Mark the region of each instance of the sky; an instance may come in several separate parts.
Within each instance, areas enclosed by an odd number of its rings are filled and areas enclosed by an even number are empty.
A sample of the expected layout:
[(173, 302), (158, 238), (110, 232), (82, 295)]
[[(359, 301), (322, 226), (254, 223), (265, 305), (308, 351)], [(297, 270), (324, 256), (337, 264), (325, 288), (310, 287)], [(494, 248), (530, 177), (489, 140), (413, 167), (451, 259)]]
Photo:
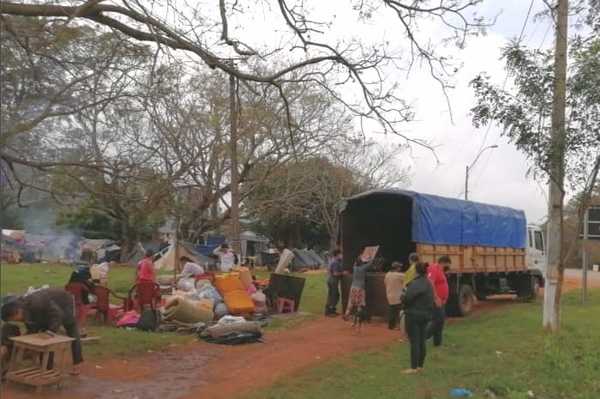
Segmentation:
[[(427, 140), (434, 145), (439, 164), (428, 150), (415, 148), (409, 158), (411, 173), (409, 188), (416, 191), (463, 199), (465, 182), (465, 168), (474, 161), (481, 148), (494, 145), (499, 147), (485, 150), (471, 169), (469, 184), (469, 200), (507, 206), (524, 210), (529, 223), (542, 223), (547, 213), (546, 183), (528, 176), (529, 160), (502, 136), (498, 127), (475, 129), (472, 124), (469, 111), (476, 101), (468, 82), (481, 72), (486, 72), (497, 84), (502, 85), (506, 76), (500, 56), (501, 48), (510, 40), (518, 37), (522, 29), (530, 2), (526, 0), (509, 1), (486, 1), (480, 10), (481, 14), (490, 17), (497, 15), (496, 23), (488, 29), (487, 35), (470, 39), (465, 49), (458, 56), (464, 63), (455, 80), (455, 89), (450, 92), (454, 124), (450, 119), (448, 109), (438, 87), (425, 76), (418, 76), (409, 83), (414, 89), (413, 105), (416, 113), (415, 122), (409, 124), (408, 132)], [(544, 8), (542, 1), (535, 1), (523, 38), (523, 43), (537, 48), (541, 45), (547, 47), (553, 45), (553, 32), (549, 28), (551, 21), (546, 20), (534, 21), (533, 15)]]
[[(527, 176), (530, 165), (526, 157), (504, 138), (497, 127), (478, 129), (473, 128), (469, 111), (476, 103), (469, 82), (478, 74), (485, 71), (500, 87), (507, 77), (500, 56), (502, 47), (520, 35), (531, 3), (527, 0), (487, 0), (474, 9), (481, 16), (496, 20), (495, 24), (487, 29), (486, 35), (469, 38), (463, 51), (453, 46), (441, 49), (454, 57), (456, 62), (462, 66), (452, 80), (454, 87), (449, 93), (452, 105), (452, 119), (445, 99), (438, 83), (434, 81), (423, 66), (416, 65), (409, 75), (398, 69), (387, 69), (387, 84), (399, 83), (401, 97), (412, 105), (415, 119), (401, 127), (402, 133), (409, 137), (425, 140), (435, 149), (435, 156), (428, 150), (415, 145), (399, 156), (397, 162), (404, 167), (410, 166), (410, 181), (405, 188), (421, 192), (456, 198), (464, 198), (465, 167), (473, 162), (482, 148), (493, 145), (498, 147), (486, 150), (471, 169), (469, 184), (469, 200), (506, 206), (524, 210), (529, 223), (542, 223), (547, 212), (546, 183)], [(312, 19), (331, 22), (323, 31), (328, 42), (358, 38), (361, 42), (374, 44), (388, 42), (387, 49), (407, 54), (407, 41), (403, 35), (399, 20), (389, 8), (382, 7), (368, 20), (357, 23), (357, 11), (348, 6), (349, 0), (306, 0), (305, 4)], [(279, 10), (245, 13), (243, 22), (232, 17), (230, 34), (239, 35), (259, 48), (262, 42), (284, 41), (289, 32), (280, 20)], [(553, 46), (552, 21), (533, 17), (546, 8), (542, 0), (534, 0), (531, 12), (523, 32), (522, 43), (536, 48)], [(418, 33), (423, 42), (436, 42), (445, 34), (439, 21), (425, 21), (420, 22)], [(384, 135), (378, 131), (376, 124), (367, 125), (367, 136), (387, 145), (404, 142), (391, 134)]]
[[(542, 223), (547, 212), (546, 181), (536, 181), (527, 174), (530, 164), (523, 154), (501, 136), (501, 130), (496, 127), (473, 128), (469, 111), (476, 103), (469, 82), (481, 72), (486, 72), (497, 85), (502, 86), (507, 77), (500, 56), (502, 48), (510, 41), (520, 36), (523, 29), (522, 43), (534, 48), (553, 46), (552, 20), (534, 17), (546, 7), (542, 0), (487, 0), (473, 9), (478, 15), (496, 20), (483, 36), (469, 37), (463, 51), (451, 46), (440, 48), (462, 65), (452, 80), (454, 88), (449, 93), (452, 106), (452, 118), (439, 84), (431, 77), (423, 65), (415, 65), (409, 75), (400, 69), (389, 68), (385, 70), (387, 84), (399, 84), (401, 97), (411, 105), (415, 114), (414, 121), (401, 126), (402, 133), (409, 137), (427, 141), (435, 149), (435, 156), (427, 149), (414, 145), (407, 151), (399, 155), (397, 161), (402, 167), (410, 166), (410, 181), (405, 188), (421, 192), (456, 198), (464, 198), (465, 168), (473, 163), (482, 147), (497, 146), (493, 149), (486, 149), (472, 166), (469, 181), (469, 200), (507, 206), (524, 210), (530, 223)], [(357, 21), (358, 10), (350, 5), (361, 4), (382, 4), (378, 1), (358, 0), (303, 0), (310, 20), (326, 21), (327, 25), (321, 26), (324, 34), (313, 33), (313, 39), (330, 42), (358, 40), (362, 43), (383, 46), (398, 54), (407, 54), (407, 40), (398, 19), (390, 9), (382, 6), (375, 10), (372, 18)], [(285, 25), (278, 8), (267, 2), (251, 3), (236, 2), (239, 13), (229, 13), (229, 37), (239, 38), (259, 50), (281, 46), (294, 35)], [(419, 22), (417, 34), (422, 42), (439, 42), (444, 35), (443, 25), (438, 21), (424, 19)], [(404, 142), (392, 134), (379, 133), (376, 124), (367, 125), (366, 135), (386, 145)], [(200, 8), (218, 27), (220, 21), (217, 7), (210, 1)], [(290, 58), (297, 56), (301, 50), (297, 49), (287, 53)], [(352, 97), (354, 88), (342, 88)], [(525, 25), (525, 21), (531, 3), (532, 9)], [(221, 33), (217, 28), (215, 42)], [(289, 4), (298, 4), (294, 0), (289, 0)]]

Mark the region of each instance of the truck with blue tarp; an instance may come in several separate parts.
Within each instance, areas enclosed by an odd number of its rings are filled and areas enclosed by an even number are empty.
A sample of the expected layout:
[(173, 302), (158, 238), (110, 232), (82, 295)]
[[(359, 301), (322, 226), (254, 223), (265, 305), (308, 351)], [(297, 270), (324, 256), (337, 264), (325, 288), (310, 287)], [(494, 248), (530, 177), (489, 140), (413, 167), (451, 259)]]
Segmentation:
[[(402, 190), (389, 189), (366, 192), (344, 200), (340, 208), (339, 244), (342, 250), (345, 268), (350, 269), (364, 247), (379, 246), (378, 254), (385, 270), (393, 260), (407, 264), (409, 253), (417, 253), (423, 262), (435, 262), (441, 255), (449, 256), (453, 263), (447, 272), (450, 294), (447, 309), (450, 314), (465, 315), (470, 312), (476, 296), (480, 301), (494, 294), (515, 294), (524, 299), (535, 297), (538, 287), (543, 285), (543, 274), (545, 261), (543, 235), (537, 226), (528, 225), (523, 211), (511, 208)], [(373, 272), (367, 276), (367, 308), (371, 315), (385, 315), (387, 306), (382, 272)], [(347, 289), (342, 289), (343, 298), (347, 296)]]

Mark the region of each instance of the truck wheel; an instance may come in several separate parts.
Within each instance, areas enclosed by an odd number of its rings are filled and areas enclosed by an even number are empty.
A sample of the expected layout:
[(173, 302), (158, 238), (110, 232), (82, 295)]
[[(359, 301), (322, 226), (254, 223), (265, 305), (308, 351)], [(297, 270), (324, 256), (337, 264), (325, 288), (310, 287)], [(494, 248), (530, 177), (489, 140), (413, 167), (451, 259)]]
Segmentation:
[(538, 278), (534, 276), (528, 275), (519, 280), (517, 291), (518, 298), (524, 301), (532, 301), (536, 299), (539, 293), (540, 287), (540, 283)]
[(470, 285), (465, 284), (460, 286), (459, 290), (458, 301), (458, 306), (457, 308), (459, 316), (467, 316), (471, 311), (474, 303), (473, 298), (473, 291)]
[(476, 290), (475, 293), (476, 298), (481, 301), (483, 301), (487, 299), (487, 294), (485, 291), (481, 290)]

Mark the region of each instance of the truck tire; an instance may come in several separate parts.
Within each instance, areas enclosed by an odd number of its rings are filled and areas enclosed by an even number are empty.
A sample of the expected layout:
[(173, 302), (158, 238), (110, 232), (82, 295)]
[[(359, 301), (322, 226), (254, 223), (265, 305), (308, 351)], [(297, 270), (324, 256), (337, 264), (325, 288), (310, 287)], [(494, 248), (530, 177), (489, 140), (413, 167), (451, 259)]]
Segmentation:
[(535, 276), (531, 275), (524, 275), (519, 281), (517, 285), (517, 294), (518, 298), (524, 301), (532, 301), (536, 299), (539, 293), (540, 287), (540, 283), (539, 279)]
[(458, 294), (455, 290), (451, 290), (450, 296), (447, 307), (448, 314), (451, 316), (463, 317), (468, 315), (471, 311), (474, 304), (473, 296), (474, 296), (473, 290), (471, 286), (467, 284), (461, 284), (458, 289)]
[(458, 314), (463, 317), (468, 315), (472, 310), (474, 303), (472, 286), (465, 284), (460, 286), (459, 290), (458, 301)]

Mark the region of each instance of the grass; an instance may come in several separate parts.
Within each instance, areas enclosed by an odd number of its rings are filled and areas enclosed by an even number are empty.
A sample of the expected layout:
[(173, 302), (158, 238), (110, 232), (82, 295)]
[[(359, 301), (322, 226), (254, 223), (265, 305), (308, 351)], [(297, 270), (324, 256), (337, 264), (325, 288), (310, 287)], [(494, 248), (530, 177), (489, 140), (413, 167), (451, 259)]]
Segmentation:
[(529, 399), (591, 399), (600, 397), (600, 301), (600, 291), (594, 291), (589, 305), (579, 305), (577, 293), (568, 294), (564, 299), (562, 331), (554, 335), (541, 330), (541, 304), (518, 304), (478, 315), (449, 326), (445, 333), (445, 346), (434, 349), (429, 346), (425, 373), (415, 376), (406, 376), (400, 372), (408, 366), (408, 344), (393, 344), (380, 350), (360, 353), (331, 361), (276, 383), (272, 387), (250, 394), (246, 399), (343, 398), (374, 398), (389, 399), (404, 398), (427, 399), (448, 398), (450, 389), (460, 387), (469, 388), (476, 398)]
[[(272, 318), (270, 323), (266, 329), (268, 331), (282, 330), (294, 328), (307, 321), (312, 320), (323, 314), (327, 295), (326, 273), (292, 273), (291, 275), (307, 279), (306, 280), (300, 303), (299, 312), (293, 316), (289, 316)], [(269, 279), (269, 272), (264, 270), (256, 271), (256, 277), (260, 279)]]

